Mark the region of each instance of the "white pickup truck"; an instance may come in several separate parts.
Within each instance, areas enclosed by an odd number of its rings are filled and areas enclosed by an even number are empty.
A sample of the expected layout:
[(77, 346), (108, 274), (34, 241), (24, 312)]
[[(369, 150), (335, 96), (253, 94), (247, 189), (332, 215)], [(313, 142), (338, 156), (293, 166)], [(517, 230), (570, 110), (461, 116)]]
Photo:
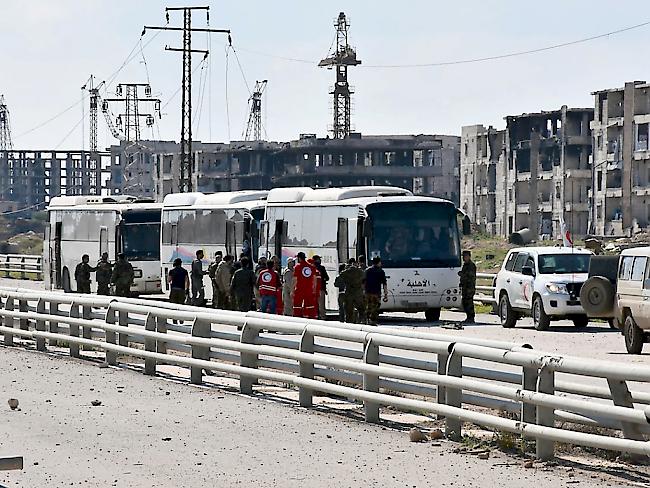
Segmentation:
[(591, 251), (574, 248), (552, 247), (526, 247), (512, 249), (507, 255), (495, 281), (495, 297), (498, 302), (498, 313), (503, 327), (507, 328), (514, 327), (519, 317), (526, 315), (532, 316), (536, 330), (548, 330), (551, 320), (571, 319), (576, 327), (584, 327), (588, 325), (589, 320), (580, 302), (580, 290), (583, 283), (587, 280)]

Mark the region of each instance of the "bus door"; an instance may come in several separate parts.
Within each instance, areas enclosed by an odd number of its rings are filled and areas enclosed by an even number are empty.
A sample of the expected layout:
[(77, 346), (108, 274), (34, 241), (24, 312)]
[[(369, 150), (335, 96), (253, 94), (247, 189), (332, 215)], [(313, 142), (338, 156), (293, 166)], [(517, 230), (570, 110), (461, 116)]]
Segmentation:
[[(245, 221), (235, 221), (235, 252), (232, 256), (238, 256), (240, 252), (244, 252), (245, 247), (244, 242), (246, 239), (246, 226)], [(250, 240), (245, 251), (252, 260), (252, 256), (250, 252)]]
[(357, 258), (362, 255), (366, 256), (367, 262), (371, 261), (367, 255), (367, 248), (366, 243), (370, 233), (370, 220), (362, 216), (359, 216), (357, 222), (356, 254)]
[(282, 258), (282, 251), (285, 240), (288, 233), (288, 223), (284, 220), (280, 219), (275, 221), (275, 238), (274, 255), (278, 257), (282, 265), (285, 265)]
[(104, 252), (108, 252), (108, 231), (107, 227), (103, 226), (100, 227), (99, 244), (99, 254), (100, 258), (102, 256)]
[(347, 263), (349, 256), (349, 247), (348, 224), (348, 219), (344, 218), (338, 218), (337, 239), (337, 249), (338, 261), (339, 265), (343, 263)]
[(226, 253), (237, 257), (236, 250), (237, 250), (236, 245), (236, 226), (234, 221), (230, 220), (226, 220)]
[(253, 261), (257, 262), (260, 243), (260, 232), (257, 226), (257, 222), (251, 216), (247, 215), (244, 220), (242, 252), (245, 252), (247, 246), (252, 257)]
[(53, 268), (55, 276), (55, 288), (59, 289), (63, 287), (62, 280), (62, 259), (61, 250), (62, 230), (62, 221), (57, 221), (59, 222), (55, 222), (54, 241), (54, 249)]

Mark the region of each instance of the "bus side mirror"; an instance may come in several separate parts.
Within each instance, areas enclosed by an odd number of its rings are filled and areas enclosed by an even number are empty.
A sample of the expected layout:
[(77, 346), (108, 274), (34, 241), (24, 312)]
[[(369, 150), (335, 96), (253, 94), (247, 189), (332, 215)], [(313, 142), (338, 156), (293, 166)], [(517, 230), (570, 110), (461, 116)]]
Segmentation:
[(463, 235), (467, 235), (465, 236), (471, 235), (471, 222), (468, 216), (464, 216), (462, 220), (462, 231)]

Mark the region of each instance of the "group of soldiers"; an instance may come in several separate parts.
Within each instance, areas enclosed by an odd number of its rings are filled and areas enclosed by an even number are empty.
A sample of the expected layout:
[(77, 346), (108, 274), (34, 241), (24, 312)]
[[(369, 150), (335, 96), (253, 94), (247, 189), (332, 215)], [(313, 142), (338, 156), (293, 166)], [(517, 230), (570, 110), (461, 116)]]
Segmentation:
[(134, 277), (134, 271), (132, 266), (128, 261), (123, 253), (118, 254), (118, 260), (114, 263), (109, 262), (109, 253), (104, 252), (96, 266), (94, 267), (89, 264), (90, 258), (88, 254), (83, 254), (81, 262), (75, 267), (75, 278), (78, 293), (87, 294), (91, 293), (91, 273), (95, 272), (95, 276), (97, 283), (97, 295), (111, 295), (111, 286), (114, 286), (115, 296), (129, 297), (131, 287)]
[[(208, 276), (212, 285), (212, 306), (216, 308), (243, 311), (256, 310), (274, 314), (325, 319), (326, 315), (325, 305), (329, 276), (318, 254), (308, 259), (304, 252), (297, 253), (296, 257), (290, 257), (285, 268), (281, 268), (280, 259), (275, 256), (269, 258), (261, 257), (255, 266), (246, 254), (241, 254), (239, 260), (235, 261), (234, 256), (216, 252), (213, 260), (204, 271), (204, 252), (198, 249), (189, 273), (182, 266), (182, 260), (177, 258), (167, 277), (170, 288), (170, 301), (177, 303), (187, 303), (197, 306), (205, 306), (204, 276)], [(342, 321), (376, 324), (382, 299), (387, 302), (387, 282), (379, 257), (373, 258), (371, 266), (366, 269), (365, 257), (360, 256), (358, 260), (353, 258), (343, 267), (334, 284), (339, 291), (340, 317)]]
[[(212, 285), (212, 307), (220, 309), (246, 311), (254, 310), (291, 316), (326, 319), (325, 299), (330, 278), (318, 255), (308, 259), (303, 251), (288, 259), (286, 268), (281, 269), (280, 260), (275, 256), (269, 259), (261, 257), (255, 267), (246, 254), (242, 254), (237, 262), (232, 255), (224, 255), (218, 250), (207, 270), (203, 270), (204, 251), (198, 249), (189, 273), (183, 268), (181, 258), (176, 258), (167, 278), (170, 287), (170, 302), (175, 303), (188, 303), (198, 306), (206, 306), (203, 277), (208, 275)], [(382, 301), (388, 300), (387, 280), (379, 257), (374, 257), (367, 268), (364, 255), (341, 265), (334, 286), (338, 289), (339, 319), (344, 322), (363, 323), (376, 325)], [(129, 297), (135, 271), (123, 253), (118, 254), (118, 259), (114, 264), (110, 262), (108, 253), (104, 252), (95, 268), (89, 264), (90, 257), (85, 253), (74, 271), (78, 293), (91, 294), (91, 273), (96, 273), (97, 295), (110, 295), (112, 285), (116, 296)], [(465, 323), (475, 323), (474, 299), (476, 283), (476, 265), (472, 262), (470, 251), (463, 251), (463, 265), (458, 277), (462, 296), (461, 305), (467, 316)]]

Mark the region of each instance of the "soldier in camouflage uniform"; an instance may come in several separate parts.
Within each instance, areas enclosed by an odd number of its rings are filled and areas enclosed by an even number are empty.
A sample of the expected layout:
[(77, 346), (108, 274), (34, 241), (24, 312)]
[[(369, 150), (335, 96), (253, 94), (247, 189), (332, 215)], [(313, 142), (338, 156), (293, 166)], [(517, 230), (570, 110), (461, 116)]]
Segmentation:
[(104, 252), (99, 262), (96, 267), (96, 278), (98, 286), (97, 295), (110, 295), (110, 285), (112, 274), (113, 265), (109, 262), (108, 258), (109, 256), (107, 252)]
[(126, 297), (130, 297), (130, 288), (133, 282), (134, 276), (134, 271), (132, 265), (127, 260), (124, 254), (120, 253), (114, 267), (111, 279), (112, 283), (114, 283), (116, 290), (116, 296)]
[(461, 270), (458, 274), (460, 278), (460, 285), (462, 296), (462, 307), (467, 316), (464, 323), (471, 324), (475, 323), (474, 297), (476, 286), (476, 267), (471, 258), (471, 251), (463, 251), (463, 265)]
[(364, 286), (364, 271), (358, 265), (355, 259), (351, 258), (346, 269), (336, 278), (341, 281), (344, 286), (345, 292), (345, 298), (344, 303), (338, 306), (345, 306), (345, 318), (346, 322), (355, 323), (365, 323)]
[(365, 306), (367, 321), (368, 325), (377, 325), (383, 290), (383, 300), (385, 303), (388, 299), (387, 279), (381, 263), (381, 257), (375, 256), (372, 260), (372, 265), (366, 269), (364, 278), (365, 298)]
[(77, 286), (77, 292), (83, 294), (87, 294), (91, 293), (91, 281), (90, 277), (91, 273), (96, 271), (96, 268), (89, 265), (89, 255), (85, 254), (82, 257), (82, 262), (77, 265), (75, 269), (75, 278)]

